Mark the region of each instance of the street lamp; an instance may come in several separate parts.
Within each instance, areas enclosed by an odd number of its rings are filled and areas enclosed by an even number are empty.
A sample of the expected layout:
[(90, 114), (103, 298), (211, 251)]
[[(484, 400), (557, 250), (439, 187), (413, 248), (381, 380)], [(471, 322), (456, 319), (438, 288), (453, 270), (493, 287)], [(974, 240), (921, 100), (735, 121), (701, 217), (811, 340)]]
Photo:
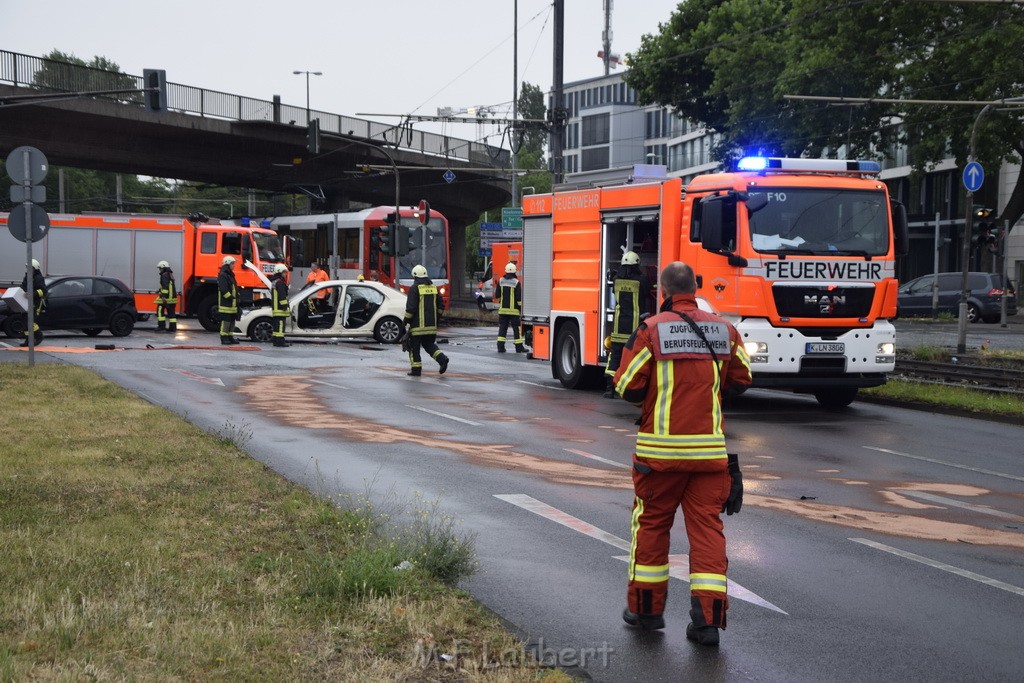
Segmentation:
[(297, 75), (305, 74), (306, 78), (306, 112), (307, 116), (306, 123), (309, 124), (310, 120), (310, 75), (314, 75), (319, 76), (323, 73), (319, 71), (299, 70), (294, 70), (292, 74)]
[(229, 218), (234, 216), (233, 204), (229, 202), (226, 202), (222, 201), (221, 203), (224, 205), (228, 206), (229, 210)]

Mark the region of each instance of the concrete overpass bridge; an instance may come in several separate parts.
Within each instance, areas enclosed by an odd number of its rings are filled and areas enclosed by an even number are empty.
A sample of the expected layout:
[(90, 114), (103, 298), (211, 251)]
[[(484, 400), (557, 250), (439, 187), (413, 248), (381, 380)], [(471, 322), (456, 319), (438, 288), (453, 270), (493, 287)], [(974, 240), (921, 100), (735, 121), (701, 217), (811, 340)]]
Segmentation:
[[(20, 145), (30, 145), (43, 151), (52, 165), (179, 179), (282, 193), (303, 193), (321, 200), (318, 211), (346, 210), (353, 201), (381, 205), (395, 203), (397, 170), (401, 205), (413, 205), (424, 199), (448, 218), (452, 227), (453, 273), (462, 273), (464, 228), (484, 211), (505, 205), (510, 200), (509, 151), (474, 142), (321, 111), (309, 111), (308, 119), (320, 119), (321, 139), (319, 153), (307, 152), (307, 108), (283, 104), (279, 97), (263, 100), (167, 82), (167, 111), (153, 111), (145, 106), (142, 92), (144, 77), (104, 71), (0, 50), (0, 159)], [(129, 91), (95, 96), (74, 94), (110, 90)]]

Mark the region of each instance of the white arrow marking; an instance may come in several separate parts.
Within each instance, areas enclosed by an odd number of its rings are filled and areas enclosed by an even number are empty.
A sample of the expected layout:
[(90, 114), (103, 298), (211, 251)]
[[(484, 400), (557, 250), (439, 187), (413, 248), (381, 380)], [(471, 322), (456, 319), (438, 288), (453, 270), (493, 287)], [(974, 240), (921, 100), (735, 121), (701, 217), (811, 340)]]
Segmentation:
[(897, 492), (906, 496), (914, 497), (947, 506), (956, 507), (979, 513), (1003, 518), (1014, 521), (1024, 521), (1023, 517), (991, 508), (986, 507), (963, 502), (957, 500), (919, 491), (901, 489), (897, 489)]
[(1019, 595), (1024, 597), (1024, 588), (1019, 587), (966, 570), (902, 550), (866, 539), (860, 538), (850, 538), (849, 540), (920, 563), (997, 588)]
[[(575, 517), (524, 494), (496, 494), (495, 497), (591, 537), (604, 542), (621, 550), (629, 550), (631, 543)], [(785, 611), (729, 579), (728, 584), (728, 595), (732, 597), (788, 615)], [(669, 555), (670, 576), (689, 582), (688, 555)], [(628, 556), (612, 556), (616, 559), (628, 561)]]
[(204, 383), (222, 386), (224, 386), (223, 380), (215, 377), (207, 377), (188, 370), (171, 368), (162, 368), (166, 371), (178, 373), (190, 379)]
[(474, 426), (482, 426), (482, 424), (451, 415), (440, 412), (417, 406), (407, 404), (406, 407), (426, 413)]

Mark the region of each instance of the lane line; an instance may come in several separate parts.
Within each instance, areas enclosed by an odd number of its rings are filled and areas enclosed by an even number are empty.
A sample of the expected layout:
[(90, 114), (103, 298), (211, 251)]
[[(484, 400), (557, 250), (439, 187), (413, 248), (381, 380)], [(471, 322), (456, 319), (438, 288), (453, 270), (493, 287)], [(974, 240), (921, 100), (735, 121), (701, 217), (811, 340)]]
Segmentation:
[(890, 546), (862, 538), (850, 538), (849, 540), (907, 559), (966, 578), (1024, 597), (1024, 588), (1019, 587), (938, 561)]
[[(618, 549), (628, 551), (630, 547), (630, 543), (612, 534), (560, 510), (524, 494), (494, 494), (497, 498), (598, 540), (602, 541)], [(728, 578), (728, 596), (788, 615), (785, 611), (764, 599)], [(686, 554), (669, 555), (670, 575), (689, 583), (689, 558)], [(613, 559), (629, 561), (628, 556), (613, 556)]]
[(414, 405), (407, 404), (406, 407), (426, 413), (474, 426), (484, 426), (480, 423), (468, 420), (455, 416)]
[(528, 381), (522, 380), (515, 380), (516, 382), (529, 385), (547, 389), (562, 391), (566, 391), (566, 388), (547, 385)]
[(565, 451), (590, 459), (604, 463), (613, 466), (626, 469), (632, 469), (632, 464), (624, 464), (607, 459), (581, 450), (566, 448)]
[(970, 471), (1024, 482), (1024, 477), (1017, 476), (985, 469), (972, 467), (943, 461), (922, 456), (919, 456), (878, 447), (868, 446), (861, 446), (866, 449), (899, 456), (927, 462)]
[(1023, 517), (999, 510), (960, 501), (929, 493), (912, 490), (898, 489), (894, 490), (902, 495), (914, 497), (944, 505), (960, 508), (983, 514), (994, 516), (1014, 521), (1024, 521)]
[(321, 380), (316, 379), (312, 379), (310, 382), (324, 385), (343, 390), (347, 391), (351, 390), (349, 388), (341, 385), (335, 384)]

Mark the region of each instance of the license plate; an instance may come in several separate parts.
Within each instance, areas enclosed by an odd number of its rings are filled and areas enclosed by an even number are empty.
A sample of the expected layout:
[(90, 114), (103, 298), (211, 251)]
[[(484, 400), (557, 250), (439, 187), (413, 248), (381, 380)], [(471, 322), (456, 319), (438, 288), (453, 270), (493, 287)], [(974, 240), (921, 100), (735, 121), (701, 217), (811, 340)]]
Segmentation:
[(837, 343), (833, 342), (829, 343), (825, 342), (819, 343), (806, 343), (806, 353), (812, 354), (817, 353), (840, 354), (844, 353), (845, 349), (844, 343)]

